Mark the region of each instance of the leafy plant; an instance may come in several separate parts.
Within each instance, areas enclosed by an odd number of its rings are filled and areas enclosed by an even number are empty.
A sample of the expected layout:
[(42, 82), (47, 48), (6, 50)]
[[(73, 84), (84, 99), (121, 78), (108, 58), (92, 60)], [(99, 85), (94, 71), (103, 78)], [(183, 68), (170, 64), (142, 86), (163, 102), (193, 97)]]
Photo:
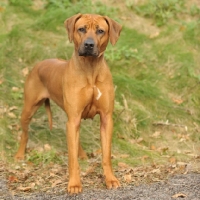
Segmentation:
[(161, 0), (163, 1), (157, 0), (148, 0), (146, 4), (139, 6), (135, 6), (134, 8), (138, 14), (149, 18), (153, 18), (158, 26), (161, 26), (167, 23), (169, 19), (176, 17), (178, 13), (183, 13), (183, 10), (185, 2), (184, 0)]

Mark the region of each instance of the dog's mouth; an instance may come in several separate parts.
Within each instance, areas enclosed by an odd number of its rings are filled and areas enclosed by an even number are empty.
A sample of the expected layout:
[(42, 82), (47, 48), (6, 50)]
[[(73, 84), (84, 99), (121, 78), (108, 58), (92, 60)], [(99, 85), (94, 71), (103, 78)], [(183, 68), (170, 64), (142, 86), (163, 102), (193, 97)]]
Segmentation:
[(86, 57), (90, 56), (94, 57), (98, 57), (99, 54), (97, 52), (85, 51), (79, 51), (79, 56), (83, 56)]

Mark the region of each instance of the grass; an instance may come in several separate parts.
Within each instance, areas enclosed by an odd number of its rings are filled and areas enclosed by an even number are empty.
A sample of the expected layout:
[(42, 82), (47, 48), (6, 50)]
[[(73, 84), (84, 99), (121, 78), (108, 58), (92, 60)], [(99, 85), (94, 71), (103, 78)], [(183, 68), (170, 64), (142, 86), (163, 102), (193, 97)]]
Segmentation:
[[(74, 3), (66, 0), (61, 1), (47, 0), (40, 7), (36, 9), (33, 1), (19, 1), (12, 0), (0, 2), (0, 25), (2, 29), (0, 36), (0, 105), (0, 151), (4, 162), (13, 163), (13, 156), (18, 146), (17, 139), (20, 134), (19, 120), (23, 102), (23, 86), (25, 78), (22, 70), (28, 67), (29, 71), (38, 61), (48, 58), (55, 57), (66, 59), (71, 57), (73, 45), (69, 43), (63, 23), (65, 19), (79, 12), (90, 12), (92, 6), (93, 12), (109, 16), (123, 24), (123, 17), (117, 16), (120, 8), (127, 12), (133, 12), (151, 20), (161, 27), (157, 36), (151, 39), (147, 34), (129, 27), (124, 27), (117, 45), (113, 47), (109, 45), (105, 55), (110, 67), (116, 87), (116, 92), (114, 118), (113, 153), (114, 157), (113, 162), (116, 169), (118, 162), (124, 162), (133, 167), (155, 163), (169, 163), (168, 158), (174, 156), (179, 161), (187, 161), (194, 158), (189, 156), (187, 152), (198, 156), (200, 138), (199, 133), (200, 112), (199, 107), (200, 100), (199, 85), (199, 66), (200, 60), (198, 52), (200, 51), (199, 32), (199, 9), (195, 4), (187, 8), (186, 1), (166, 0), (162, 2), (154, 0), (138, 5), (123, 4), (123, 8), (107, 6), (103, 3), (88, 1), (78, 1)], [(36, 165), (50, 163), (66, 163), (65, 122), (66, 118), (64, 113), (52, 103), (53, 113), (53, 121), (54, 127), (51, 132), (48, 128), (47, 118), (44, 108), (40, 109), (35, 116), (30, 126), (30, 141), (26, 160)], [(83, 121), (81, 129), (81, 141), (89, 156), (100, 149), (99, 126), (99, 116), (92, 121)], [(52, 147), (50, 151), (44, 151), (44, 144), (48, 144)], [(152, 136), (156, 132), (160, 132), (160, 137), (156, 138)], [(87, 168), (88, 163), (82, 162), (83, 168)], [(163, 153), (160, 149), (168, 147), (167, 151)], [(121, 154), (128, 154), (127, 158), (120, 157)], [(154, 15), (155, 7), (160, 10)], [(154, 124), (161, 121), (163, 125)], [(149, 157), (144, 161), (143, 156)], [(156, 149), (151, 149), (153, 144)], [(43, 148), (42, 153), (39, 147)]]

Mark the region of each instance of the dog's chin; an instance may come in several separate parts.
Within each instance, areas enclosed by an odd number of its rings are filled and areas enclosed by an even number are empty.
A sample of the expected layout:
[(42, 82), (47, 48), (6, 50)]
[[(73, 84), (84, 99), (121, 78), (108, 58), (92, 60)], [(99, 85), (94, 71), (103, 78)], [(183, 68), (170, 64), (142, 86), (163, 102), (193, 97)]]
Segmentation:
[(100, 55), (96, 52), (86, 52), (88, 51), (83, 52), (79, 51), (79, 56), (88, 57), (97, 57)]

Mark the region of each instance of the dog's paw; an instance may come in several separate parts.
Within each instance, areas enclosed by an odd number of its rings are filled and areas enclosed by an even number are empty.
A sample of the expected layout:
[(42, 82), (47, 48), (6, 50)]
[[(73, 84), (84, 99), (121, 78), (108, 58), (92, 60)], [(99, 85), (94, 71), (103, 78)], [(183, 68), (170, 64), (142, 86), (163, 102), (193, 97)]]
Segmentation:
[(68, 189), (67, 189), (69, 194), (77, 194), (82, 192), (82, 185), (80, 181), (69, 181), (68, 185)]
[(113, 175), (107, 178), (106, 179), (106, 185), (108, 189), (116, 188), (120, 187), (120, 183), (117, 178)]

